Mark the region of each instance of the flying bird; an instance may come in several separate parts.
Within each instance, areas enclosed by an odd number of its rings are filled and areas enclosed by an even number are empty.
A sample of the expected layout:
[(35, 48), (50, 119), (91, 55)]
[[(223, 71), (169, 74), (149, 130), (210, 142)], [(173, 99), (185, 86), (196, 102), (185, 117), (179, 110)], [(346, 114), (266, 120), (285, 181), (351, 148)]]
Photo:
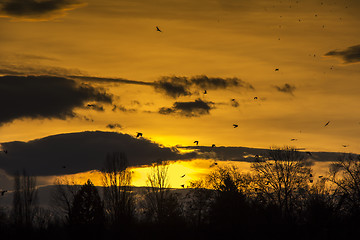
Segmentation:
[(254, 97), (255, 100), (259, 98), (258, 97)]
[(213, 167), (219, 164), (216, 162), (215, 162), (211, 164), (210, 167)]
[(4, 197), (4, 195), (7, 191), (8, 190), (3, 190), (0, 192), (2, 197), (3, 195)]
[(184, 188), (186, 186), (183, 184), (179, 186), (183, 187), (181, 188)]
[(275, 71), (279, 71), (279, 68), (276, 68)]
[(156, 27), (156, 31), (161, 32), (162, 32), (162, 29), (161, 31), (157, 25)]
[(215, 144), (212, 144), (212, 148), (216, 147), (215, 146)]
[(295, 141), (299, 140), (294, 138), (289, 141)]
[(207, 90), (205, 88), (204, 93), (205, 94), (207, 94)]
[(312, 156), (312, 153), (310, 152), (307, 152), (305, 153), (309, 155)]
[(325, 127), (329, 125), (330, 121), (329, 121), (323, 126)]
[(180, 177), (183, 178), (187, 175), (185, 174)]
[(350, 145), (341, 145), (344, 147), (348, 147)]
[(236, 128), (239, 126), (237, 124), (233, 124), (233, 127)]
[(137, 132), (137, 134), (136, 138), (142, 137), (144, 135), (140, 132)]
[(195, 144), (198, 145), (199, 141), (195, 140), (197, 141), (194, 141)]

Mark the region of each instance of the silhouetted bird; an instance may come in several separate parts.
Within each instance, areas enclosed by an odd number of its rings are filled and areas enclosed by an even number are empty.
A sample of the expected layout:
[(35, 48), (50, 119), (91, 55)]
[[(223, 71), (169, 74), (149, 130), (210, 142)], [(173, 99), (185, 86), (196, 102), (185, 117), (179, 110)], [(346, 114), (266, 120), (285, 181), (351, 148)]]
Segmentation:
[(215, 144), (212, 144), (212, 148), (216, 147), (215, 146)]
[(311, 174), (308, 176), (313, 177), (313, 175)]
[(324, 176), (320, 175), (317, 177), (321, 178)]
[(137, 132), (137, 134), (136, 138), (141, 137), (144, 135), (140, 132)]
[(323, 126), (325, 127), (329, 125), (330, 121), (329, 121)]
[(64, 165), (61, 167), (65, 169), (67, 167)]
[(313, 183), (313, 180), (311, 179), (308, 181), (311, 183)]
[(276, 67), (275, 71), (279, 71), (278, 67), (277, 69)]
[(194, 141), (195, 144), (198, 145), (199, 141)]
[(239, 126), (237, 124), (233, 124), (233, 127), (236, 128)]
[(2, 197), (3, 195), (4, 197), (4, 195), (7, 191), (8, 190), (3, 190), (0, 192)]
[(254, 97), (255, 100), (259, 98), (258, 97)]
[(162, 32), (162, 29), (161, 31), (157, 25), (156, 27), (156, 31), (161, 32)]
[(235, 101), (235, 99), (230, 100), (233, 101)]
[(91, 107), (95, 107), (95, 104), (89, 104), (86, 106)]
[(179, 186), (183, 187), (181, 188), (184, 188), (186, 186), (183, 184)]
[(204, 90), (204, 94), (207, 94), (207, 90)]
[(307, 152), (305, 153), (309, 155), (312, 156), (312, 153), (310, 152)]
[(289, 141), (295, 141), (299, 140), (294, 138)]
[(344, 147), (348, 147), (350, 145), (341, 145)]
[(211, 164), (210, 167), (213, 167), (219, 164), (216, 162), (215, 162)]
[(185, 174), (180, 177), (183, 178), (184, 178), (186, 174)]

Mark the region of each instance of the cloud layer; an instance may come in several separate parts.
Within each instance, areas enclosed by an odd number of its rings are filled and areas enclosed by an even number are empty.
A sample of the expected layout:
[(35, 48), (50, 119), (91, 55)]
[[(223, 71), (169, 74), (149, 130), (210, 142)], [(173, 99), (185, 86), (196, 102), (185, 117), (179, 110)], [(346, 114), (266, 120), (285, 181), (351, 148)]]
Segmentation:
[(0, 116), (0, 125), (17, 119), (28, 118), (53, 118), (64, 119), (75, 116), (74, 108), (87, 106), (89, 101), (100, 103), (112, 104), (112, 96), (108, 94), (103, 90), (84, 84), (78, 84), (73, 80), (59, 77), (41, 76), (4, 76), (0, 78), (0, 101), (3, 103), (2, 108), (2, 113)]
[(324, 55), (326, 56), (330, 56), (339, 57), (343, 59), (345, 63), (353, 63), (360, 62), (360, 45), (357, 45), (349, 47), (347, 49), (340, 51), (342, 50), (334, 50), (329, 52)]
[(2, 143), (2, 147), (9, 152), (0, 163), (0, 168), (4, 169), (8, 174), (13, 174), (19, 170), (25, 169), (29, 174), (41, 176), (64, 174), (69, 174), (97, 169), (102, 170), (106, 154), (114, 152), (124, 152), (127, 156), (130, 166), (147, 165), (159, 159), (164, 160), (176, 160), (193, 158), (195, 154), (180, 154), (176, 149), (164, 147), (160, 145), (143, 138), (138, 139), (126, 134), (111, 132), (104, 132), (97, 131), (93, 132), (81, 132), (55, 135), (27, 142), (12, 142)]

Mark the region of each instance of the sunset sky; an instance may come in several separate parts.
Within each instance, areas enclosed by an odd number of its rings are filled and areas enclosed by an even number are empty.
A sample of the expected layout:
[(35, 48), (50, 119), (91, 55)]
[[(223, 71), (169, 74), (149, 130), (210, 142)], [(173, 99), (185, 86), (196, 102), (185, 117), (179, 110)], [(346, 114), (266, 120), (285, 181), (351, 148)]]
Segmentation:
[[(0, 4), (0, 83), (2, 110), (0, 117), (0, 140), (3, 150), (0, 157), (3, 179), (17, 169), (28, 168), (31, 173), (40, 176), (51, 176), (99, 169), (99, 164), (86, 160), (96, 155), (101, 163), (105, 158), (106, 152), (126, 151), (131, 166), (145, 165), (159, 158), (166, 160), (219, 159), (218, 151), (206, 148), (203, 154), (195, 156), (181, 148), (176, 151), (175, 146), (194, 146), (194, 140), (199, 141), (199, 146), (209, 147), (213, 144), (231, 152), (238, 147), (267, 149), (271, 146), (291, 145), (308, 151), (347, 152), (360, 153), (360, 30), (360, 0), (167, 0), (42, 0), (2, 0)], [(136, 138), (137, 132), (143, 133), (143, 138)], [(61, 169), (64, 164), (74, 168)]]

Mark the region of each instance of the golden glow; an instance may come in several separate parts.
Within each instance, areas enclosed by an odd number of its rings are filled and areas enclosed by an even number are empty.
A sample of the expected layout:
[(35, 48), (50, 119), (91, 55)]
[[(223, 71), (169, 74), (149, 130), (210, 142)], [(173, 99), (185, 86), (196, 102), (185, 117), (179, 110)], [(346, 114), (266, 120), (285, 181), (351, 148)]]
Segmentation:
[[(169, 183), (171, 188), (182, 188), (182, 184), (185, 188), (189, 187), (189, 183), (192, 181), (205, 178), (206, 176), (217, 168), (216, 166), (221, 167), (232, 165), (236, 167), (241, 173), (251, 173), (250, 162), (232, 161), (197, 160), (190, 161), (177, 161), (169, 162), (168, 177)], [(98, 171), (90, 171), (65, 176), (64, 178), (68, 179), (72, 183), (80, 185), (84, 184), (89, 178), (95, 186), (103, 186), (102, 181), (102, 174)], [(132, 185), (138, 187), (147, 186), (147, 178), (151, 170), (151, 166), (142, 166), (138, 167), (133, 167), (128, 169), (132, 172)], [(315, 162), (312, 168), (315, 181), (318, 176), (326, 176), (329, 168), (330, 162)], [(41, 177), (37, 179), (45, 185), (54, 183), (55, 177)], [(215, 161), (217, 165), (214, 165)]]

